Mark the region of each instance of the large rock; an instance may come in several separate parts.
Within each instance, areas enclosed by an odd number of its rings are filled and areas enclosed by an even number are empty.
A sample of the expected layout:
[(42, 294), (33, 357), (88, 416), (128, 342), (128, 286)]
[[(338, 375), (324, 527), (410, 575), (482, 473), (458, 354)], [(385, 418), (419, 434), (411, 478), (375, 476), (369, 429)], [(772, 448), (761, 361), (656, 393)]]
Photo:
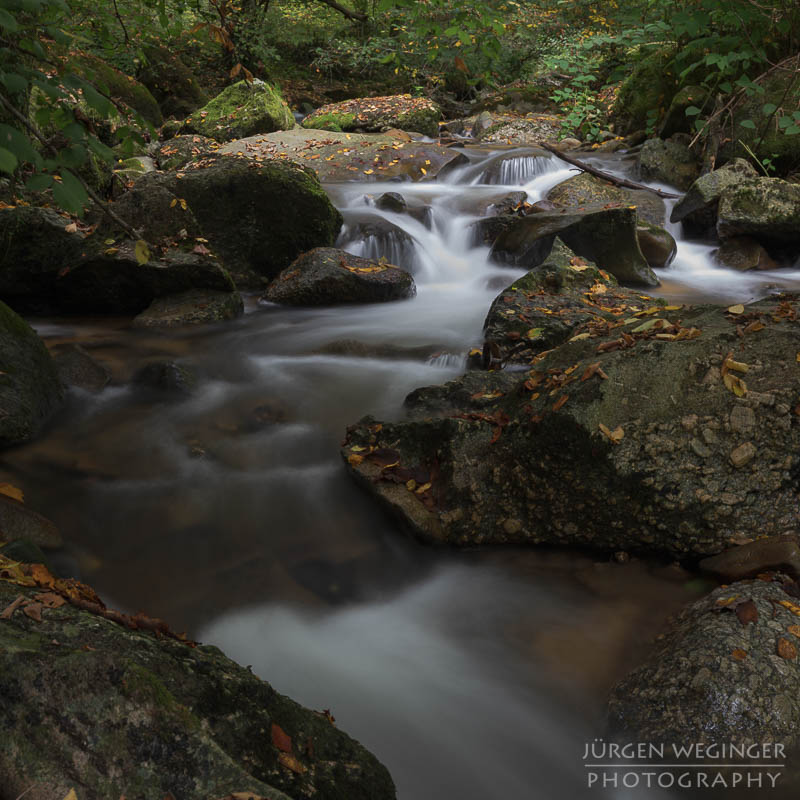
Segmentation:
[(513, 224), (499, 234), (492, 248), (491, 256), (500, 262), (528, 268), (541, 264), (550, 251), (555, 236), (559, 236), (575, 253), (592, 261), (622, 282), (643, 286), (657, 286), (659, 282), (643, 255), (639, 246), (636, 233), (637, 215), (636, 209), (619, 206), (609, 208), (604, 205), (595, 204), (579, 209), (537, 213), (521, 218), (514, 218)]
[(302, 122), (302, 127), (336, 131), (350, 131), (379, 132), (393, 128), (421, 133), (431, 137), (438, 137), (438, 123), (442, 116), (441, 108), (434, 102), (425, 98), (415, 98), (408, 94), (353, 99), (322, 106), (311, 113)]
[(399, 267), (352, 255), (345, 251), (332, 248), (316, 248), (298, 258), (272, 282), (264, 297), (267, 301), (288, 305), (316, 306), (349, 303), (370, 303), (405, 299), (415, 294), (414, 280), (409, 273)]
[(192, 71), (183, 62), (178, 54), (164, 46), (156, 45), (145, 48), (146, 63), (139, 75), (139, 79), (150, 91), (158, 103), (164, 117), (175, 117), (182, 119), (208, 102), (209, 98), (200, 86)]
[(751, 236), (768, 246), (797, 246), (800, 242), (800, 185), (774, 178), (751, 178), (728, 188), (721, 194), (718, 209), (717, 232), (721, 239), (744, 235)]
[(655, 269), (668, 267), (677, 254), (677, 243), (672, 235), (665, 229), (651, 224), (640, 218), (637, 222), (636, 233), (639, 246), (649, 266)]
[(715, 261), (721, 266), (740, 271), (772, 269), (778, 266), (760, 243), (748, 236), (737, 236), (725, 240), (712, 254)]
[(51, 357), (41, 340), (26, 322), (6, 305), (0, 301), (0, 410), (0, 448), (26, 441), (34, 437), (54, 411), (59, 407), (63, 397), (63, 388)]
[(156, 298), (148, 307), (134, 318), (133, 323), (134, 327), (161, 328), (169, 328), (187, 325), (209, 324), (233, 319), (243, 314), (244, 309), (243, 300), (240, 294), (234, 291), (218, 291), (203, 289), (193, 289), (187, 291)]
[(583, 207), (589, 204), (617, 204), (636, 207), (639, 219), (656, 226), (663, 226), (666, 220), (666, 207), (663, 200), (651, 191), (624, 188), (612, 184), (586, 172), (582, 172), (558, 184), (547, 193), (546, 199), (560, 207), (572, 208)]
[[(297, 800), (312, 796), (321, 800), (393, 800), (396, 794), (388, 772), (368, 751), (333, 725), (328, 715), (303, 708), (211, 646), (193, 647), (169, 637), (131, 629), (67, 603), (58, 608), (40, 605), (41, 620), (33, 619), (19, 609), (0, 623), (0, 689), (3, 699), (2, 736), (0, 740), (0, 774), (5, 797), (24, 793), (33, 800), (65, 797), (72, 789), (80, 798), (158, 798), (170, 796), (184, 800), (211, 800), (239, 792), (282, 800)], [(0, 580), (0, 608), (6, 609), (19, 595), (30, 601), (37, 591)]]
[(0, 493), (0, 542), (24, 542), (31, 543), (39, 547), (52, 548), (60, 547), (63, 543), (60, 532), (53, 522), (25, 506), (24, 503)]
[[(745, 318), (719, 308), (662, 306), (606, 285), (583, 295), (593, 313), (571, 328), (566, 342), (542, 353), (537, 342), (537, 319), (531, 319), (531, 333), (517, 332), (531, 343), (528, 372), (474, 371), (446, 385), (416, 390), (407, 398), (408, 420), (394, 424), (367, 419), (350, 428), (343, 453), (356, 479), (423, 539), (458, 544), (540, 543), (665, 553), (677, 558), (717, 553), (755, 531), (767, 536), (795, 528), (797, 509), (796, 482), (800, 429), (791, 410), (797, 402), (795, 301), (764, 301), (749, 307)], [(548, 308), (544, 288), (535, 286), (517, 290), (530, 295), (532, 307)], [(495, 321), (494, 337), (499, 340), (505, 329)], [(488, 346), (489, 366), (498, 366)], [(560, 309), (551, 302), (549, 311), (560, 316)]]
[(342, 220), (312, 171), (293, 162), (277, 160), (259, 162), (237, 157), (208, 157), (201, 166), (168, 176), (167, 187), (177, 196), (185, 200), (210, 242), (211, 249), (219, 255), (240, 286), (251, 285), (273, 278), (301, 253), (316, 247), (334, 245)]
[(259, 79), (248, 82), (240, 81), (226, 88), (212, 100), (185, 120), (182, 133), (195, 133), (222, 142), (294, 127), (294, 118), (279, 90)]
[(215, 140), (196, 134), (183, 134), (171, 138), (159, 147), (156, 156), (159, 167), (163, 170), (177, 170), (183, 168), (192, 161), (201, 158), (207, 154), (216, 151), (220, 145)]
[(755, 170), (750, 163), (741, 159), (734, 159), (718, 169), (700, 177), (691, 185), (685, 195), (673, 208), (670, 219), (672, 223), (681, 222), (694, 234), (705, 234), (715, 231), (717, 220), (717, 212), (720, 196), (727, 189), (757, 175)]
[(675, 186), (685, 192), (699, 176), (700, 166), (696, 157), (686, 145), (678, 141), (656, 138), (645, 141), (639, 153), (638, 162), (639, 174), (642, 180), (664, 183)]
[(787, 750), (800, 743), (800, 673), (796, 584), (790, 583), (786, 589), (781, 582), (752, 580), (721, 587), (684, 610), (646, 659), (614, 688), (608, 707), (609, 733), (627, 741), (646, 741), (650, 744), (671, 743), (757, 745), (768, 743), (783, 744)]

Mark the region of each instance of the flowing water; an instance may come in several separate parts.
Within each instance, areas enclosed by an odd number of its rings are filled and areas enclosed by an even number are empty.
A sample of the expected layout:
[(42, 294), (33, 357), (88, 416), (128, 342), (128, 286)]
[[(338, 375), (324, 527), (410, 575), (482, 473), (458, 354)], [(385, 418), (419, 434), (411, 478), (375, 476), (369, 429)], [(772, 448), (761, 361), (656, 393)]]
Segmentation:
[[(458, 376), (468, 348), (481, 342), (482, 323), (491, 301), (519, 272), (491, 265), (486, 247), (475, 246), (472, 223), (510, 192), (523, 190), (533, 202), (574, 172), (556, 158), (536, 159), (522, 151), (471, 151), (471, 164), (438, 183), (334, 184), (326, 188), (346, 219), (339, 244), (354, 253), (386, 258), (413, 270), (419, 291), (413, 300), (360, 307), (289, 309), (250, 301), (244, 318), (221, 326), (166, 334), (132, 330), (124, 320), (38, 320), (37, 329), (53, 343), (77, 341), (113, 371), (113, 385), (97, 395), (71, 390), (67, 407), (41, 440), (3, 455), (0, 478), (25, 487), (27, 503), (56, 521), (69, 544), (57, 563), (92, 583), (115, 607), (158, 615), (203, 641), (213, 643), (302, 703), (331, 710), (340, 725), (376, 753), (393, 772), (401, 800), (523, 800), (589, 796), (582, 758), (585, 743), (600, 734), (603, 697), (611, 684), (641, 658), (666, 617), (702, 588), (676, 565), (633, 562), (622, 564), (585, 554), (543, 550), (443, 551), (411, 542), (348, 480), (336, 449), (346, 426), (368, 413), (382, 419), (399, 418), (408, 391)], [(800, 285), (800, 270), (744, 275), (712, 266), (710, 245), (681, 241), (675, 264), (661, 273), (663, 294), (681, 300), (745, 301), (766, 294), (771, 286)], [(128, 380), (142, 364), (159, 359), (175, 360), (197, 372), (200, 387), (192, 397), (169, 402), (134, 390)], [(401, 192), (413, 214), (381, 210), (376, 200), (387, 191)], [(625, 170), (625, 161), (606, 159), (613, 170)]]

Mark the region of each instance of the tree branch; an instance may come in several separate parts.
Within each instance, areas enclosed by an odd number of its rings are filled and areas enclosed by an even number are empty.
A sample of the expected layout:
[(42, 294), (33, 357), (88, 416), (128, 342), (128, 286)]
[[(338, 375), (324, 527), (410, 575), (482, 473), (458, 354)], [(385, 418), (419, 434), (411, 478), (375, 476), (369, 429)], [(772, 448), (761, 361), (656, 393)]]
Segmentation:
[(549, 151), (561, 159), (575, 166), (581, 170), (586, 172), (620, 187), (649, 191), (663, 198), (677, 199), (681, 196), (670, 193), (628, 180), (616, 177), (569, 156), (552, 145), (542, 142), (540, 146)]

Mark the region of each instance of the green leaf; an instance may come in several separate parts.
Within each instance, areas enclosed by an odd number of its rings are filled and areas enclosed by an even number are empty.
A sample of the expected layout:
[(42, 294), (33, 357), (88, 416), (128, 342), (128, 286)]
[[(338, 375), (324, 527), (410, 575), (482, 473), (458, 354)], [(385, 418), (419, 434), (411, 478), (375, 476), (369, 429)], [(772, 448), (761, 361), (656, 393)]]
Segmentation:
[(3, 8), (0, 8), (0, 26), (9, 32), (13, 33), (19, 30), (19, 25), (15, 17), (7, 10)]
[(701, 109), (695, 106), (689, 106), (685, 111), (685, 116), (695, 116), (701, 113)]
[(793, 135), (797, 135), (800, 131), (800, 127), (796, 124), (794, 124), (788, 128), (784, 131), (784, 135), (788, 136)]
[(25, 185), (26, 189), (33, 192), (39, 192), (48, 189), (53, 184), (53, 179), (51, 175), (43, 174), (40, 173), (29, 178)]
[(5, 124), (0, 124), (0, 145), (6, 148), (14, 154), (18, 161), (23, 162), (28, 162), (39, 168), (42, 162), (42, 158), (39, 152), (33, 145), (28, 137), (15, 128)]
[(14, 73), (4, 73), (0, 76), (0, 80), (11, 94), (18, 94), (24, 92), (28, 86), (28, 82), (26, 78), (21, 75)]
[(756, 129), (756, 125), (751, 119), (741, 120), (739, 124), (742, 127), (748, 129)]
[(88, 200), (88, 196), (83, 186), (77, 178), (67, 169), (60, 170), (61, 182), (54, 182), (52, 188), (54, 197), (56, 201), (63, 209), (76, 214), (82, 214), (84, 208)]
[(7, 172), (5, 173), (13, 174), (18, 165), (18, 161), (15, 155), (8, 150), (0, 146), (0, 171)]
[(762, 108), (762, 113), (769, 115), (773, 114), (777, 110), (778, 106), (772, 103), (766, 103)]

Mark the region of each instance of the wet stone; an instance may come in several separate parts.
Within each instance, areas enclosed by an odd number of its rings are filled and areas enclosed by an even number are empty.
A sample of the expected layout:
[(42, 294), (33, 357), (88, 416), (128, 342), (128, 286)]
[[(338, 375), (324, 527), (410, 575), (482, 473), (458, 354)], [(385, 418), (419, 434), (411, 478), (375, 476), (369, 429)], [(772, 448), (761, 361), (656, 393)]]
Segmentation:
[(757, 451), (752, 442), (746, 442), (733, 450), (730, 454), (729, 458), (733, 466), (737, 468), (741, 468), (751, 461), (755, 456)]
[(737, 433), (749, 433), (755, 428), (756, 420), (756, 416), (754, 412), (751, 408), (737, 404), (732, 410), (730, 414), (730, 422), (731, 430)]

